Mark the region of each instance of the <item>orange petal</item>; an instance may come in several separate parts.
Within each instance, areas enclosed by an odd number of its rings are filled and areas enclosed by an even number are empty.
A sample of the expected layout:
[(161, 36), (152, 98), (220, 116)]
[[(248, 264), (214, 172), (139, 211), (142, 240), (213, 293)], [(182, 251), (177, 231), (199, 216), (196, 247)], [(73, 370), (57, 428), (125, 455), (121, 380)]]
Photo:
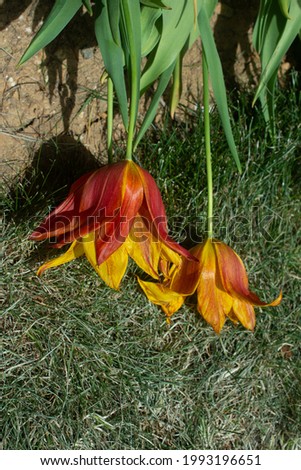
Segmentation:
[(233, 306), (233, 310), (236, 317), (245, 328), (250, 330), (253, 331), (255, 327), (256, 320), (255, 318), (255, 314), (253, 306), (249, 303), (242, 301), (238, 299), (234, 299)]
[(224, 288), (231, 296), (256, 306), (274, 306), (279, 304), (282, 298), (282, 293), (271, 303), (262, 302), (256, 294), (249, 290), (248, 283), (248, 277), (243, 263), (240, 257), (227, 245), (221, 242), (214, 240), (213, 243), (218, 262), (218, 266), (222, 282)]
[(212, 326), (216, 333), (220, 333), (226, 319), (226, 317), (232, 308), (233, 300), (223, 289), (217, 268), (217, 262), (214, 249), (211, 241), (209, 238), (203, 245), (200, 261), (200, 277), (197, 291), (198, 295), (198, 310), (207, 322)]
[(148, 282), (143, 281), (138, 278), (138, 281), (142, 289), (149, 300), (153, 303), (160, 306), (168, 317), (169, 317), (174, 313), (181, 307), (184, 302), (184, 297), (174, 292), (162, 284), (158, 283)]
[[(187, 258), (183, 258), (181, 263), (179, 267), (173, 268), (170, 274), (171, 276), (171, 280), (169, 285), (170, 289), (182, 295), (187, 296), (193, 294), (196, 290), (199, 283), (200, 277), (200, 265), (197, 261), (189, 260)], [(202, 244), (195, 247), (190, 251), (193, 256), (199, 261), (201, 257), (204, 244)]]

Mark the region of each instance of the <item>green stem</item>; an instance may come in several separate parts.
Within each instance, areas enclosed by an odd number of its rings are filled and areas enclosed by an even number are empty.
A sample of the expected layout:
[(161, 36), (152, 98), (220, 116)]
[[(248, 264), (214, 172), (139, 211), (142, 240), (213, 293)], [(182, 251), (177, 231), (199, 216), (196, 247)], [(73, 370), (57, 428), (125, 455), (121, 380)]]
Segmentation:
[(108, 163), (112, 163), (113, 159), (112, 139), (113, 127), (113, 83), (110, 77), (108, 77), (107, 82), (107, 139), (108, 159)]
[(130, 101), (129, 120), (129, 124), (127, 138), (126, 160), (132, 160), (133, 142), (136, 123), (137, 114), (139, 99), (140, 77), (140, 70), (138, 63), (140, 64), (140, 56), (138, 61), (137, 52), (132, 22), (130, 0), (123, 0), (122, 4), (123, 6), (123, 10), (124, 18), (129, 46), (130, 64), (130, 74), (131, 90)]
[(203, 52), (202, 60), (203, 80), (203, 95), (204, 117), (204, 125), (205, 147), (206, 159), (207, 181), (208, 199), (207, 216), (208, 238), (213, 238), (213, 190), (212, 167), (211, 153), (210, 138), (210, 122), (209, 99), (209, 77), (207, 61), (204, 51)]

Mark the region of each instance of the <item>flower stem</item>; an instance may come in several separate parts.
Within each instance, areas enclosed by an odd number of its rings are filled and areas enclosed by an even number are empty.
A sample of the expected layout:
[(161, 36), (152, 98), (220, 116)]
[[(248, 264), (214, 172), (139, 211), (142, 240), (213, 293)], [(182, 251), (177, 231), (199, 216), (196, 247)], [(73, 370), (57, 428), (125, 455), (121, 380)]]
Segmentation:
[(113, 83), (110, 77), (108, 77), (107, 82), (107, 139), (108, 159), (108, 163), (112, 163), (113, 157), (112, 142), (113, 120)]
[(213, 190), (212, 167), (211, 153), (210, 136), (210, 122), (209, 99), (209, 77), (207, 61), (205, 54), (203, 50), (202, 62), (203, 80), (203, 96), (204, 118), (204, 126), (205, 146), (206, 160), (207, 182), (208, 199), (207, 216), (207, 222), (208, 238), (213, 238)]
[(128, 41), (130, 62), (130, 75), (131, 91), (130, 100), (129, 123), (127, 139), (126, 160), (132, 160), (133, 140), (135, 131), (140, 91), (140, 55), (138, 58), (137, 49), (137, 36), (134, 32), (133, 17), (130, 9), (135, 7), (130, 6), (130, 0), (122, 0), (124, 19)]

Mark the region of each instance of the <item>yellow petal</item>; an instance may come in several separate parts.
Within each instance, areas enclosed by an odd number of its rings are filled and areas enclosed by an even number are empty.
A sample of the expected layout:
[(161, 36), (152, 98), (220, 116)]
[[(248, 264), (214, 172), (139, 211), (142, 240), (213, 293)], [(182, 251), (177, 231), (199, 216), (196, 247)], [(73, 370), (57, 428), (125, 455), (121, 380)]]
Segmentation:
[(226, 316), (230, 311), (234, 300), (223, 290), (217, 267), (217, 262), (214, 249), (212, 245), (211, 240), (207, 240), (201, 253), (200, 264), (200, 278), (197, 291), (198, 293), (198, 309), (206, 321), (212, 326), (216, 333), (220, 332), (226, 320)]
[(148, 282), (143, 281), (138, 278), (138, 281), (142, 289), (149, 300), (153, 303), (160, 306), (168, 317), (169, 317), (174, 313), (181, 307), (184, 302), (184, 297), (174, 292), (162, 284), (158, 283)]
[(233, 310), (235, 315), (245, 328), (250, 330), (253, 331), (256, 323), (254, 308), (250, 303), (245, 302), (238, 299), (234, 299), (233, 306)]
[(94, 241), (95, 237), (94, 233), (92, 233), (82, 239), (82, 243), (86, 257), (97, 273), (108, 286), (114, 289), (118, 290), (122, 279), (125, 273), (127, 267), (128, 259), (128, 255), (124, 245), (117, 249), (114, 253), (110, 255), (108, 259), (100, 265), (97, 264), (96, 257), (96, 250)]
[(113, 289), (118, 290), (122, 279), (126, 271), (127, 266), (128, 262), (128, 255), (126, 250), (123, 244), (119, 249), (114, 252), (108, 259), (99, 266), (94, 266), (95, 270), (107, 285)]
[(61, 255), (60, 256), (49, 261), (44, 264), (38, 269), (37, 274), (39, 276), (46, 270), (50, 268), (64, 264), (73, 260), (79, 257), (84, 254), (84, 251), (82, 246), (78, 241), (74, 241), (66, 252)]
[[(180, 266), (182, 263), (182, 257), (177, 253), (169, 248), (166, 244), (162, 242), (161, 245), (160, 264), (159, 262), (160, 269), (166, 279), (171, 278), (172, 274), (173, 273), (175, 268)], [(173, 265), (172, 267), (170, 266)]]
[(132, 227), (129, 235), (126, 239), (125, 244), (124, 244), (129, 255), (142, 270), (154, 278), (159, 279), (158, 267), (161, 249), (161, 244), (151, 233), (147, 228), (142, 217), (137, 216)]

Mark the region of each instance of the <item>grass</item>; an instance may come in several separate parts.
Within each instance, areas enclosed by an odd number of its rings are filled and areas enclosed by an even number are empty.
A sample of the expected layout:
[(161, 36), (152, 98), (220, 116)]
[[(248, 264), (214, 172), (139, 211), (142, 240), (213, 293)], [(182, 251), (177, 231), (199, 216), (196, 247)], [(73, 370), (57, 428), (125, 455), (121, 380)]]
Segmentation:
[[(287, 90), (278, 92), (278, 132), (275, 141), (271, 142), (261, 115), (251, 110), (251, 95), (242, 94), (233, 100), (234, 132), (244, 170), (242, 175), (238, 175), (226, 144), (216, 112), (212, 113), (212, 141), (215, 193), (215, 236), (233, 246), (247, 266), (251, 288), (268, 300), (274, 298), (282, 288), (285, 297), (278, 308), (257, 309), (257, 324), (254, 334), (227, 322), (219, 337), (199, 316), (191, 298), (174, 316), (170, 326), (166, 324), (163, 313), (146, 299), (138, 287), (135, 277), (138, 270), (132, 262), (118, 293), (104, 285), (84, 258), (49, 271), (40, 279), (35, 274), (38, 265), (54, 255), (43, 245), (28, 241), (28, 235), (56, 201), (57, 193), (51, 184), (40, 181), (44, 190), (39, 192), (36, 183), (41, 176), (38, 172), (29, 172), (32, 178), (16, 180), (10, 190), (3, 193), (4, 225), (2, 267), (4, 275), (3, 350), (3, 447), (10, 449), (301, 449), (301, 442), (300, 277), (300, 95), (292, 84)], [(158, 181), (169, 217), (171, 233), (187, 247), (206, 236), (206, 184), (201, 115), (197, 114), (183, 125), (173, 126), (167, 122), (163, 132), (154, 129), (142, 143), (138, 158)]]

